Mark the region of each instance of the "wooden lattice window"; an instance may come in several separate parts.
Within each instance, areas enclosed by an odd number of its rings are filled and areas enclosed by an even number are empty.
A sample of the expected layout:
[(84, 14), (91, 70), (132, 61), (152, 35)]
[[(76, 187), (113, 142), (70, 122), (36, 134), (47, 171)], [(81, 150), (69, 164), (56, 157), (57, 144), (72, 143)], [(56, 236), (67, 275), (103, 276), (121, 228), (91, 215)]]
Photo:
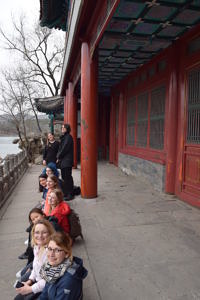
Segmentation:
[(164, 145), (164, 128), (165, 108), (165, 99), (166, 95), (165, 86), (161, 86), (151, 91), (151, 99), (150, 120), (150, 147), (156, 149), (163, 149)]
[(156, 73), (156, 71), (155, 66), (152, 66), (149, 70), (149, 76), (150, 78), (154, 76)]
[(200, 144), (200, 70), (194, 70), (196, 71), (191, 71), (188, 76), (188, 105), (187, 124), (187, 143), (189, 143)]
[(166, 60), (161, 60), (158, 64), (158, 71), (161, 72), (165, 70), (166, 68)]
[(133, 97), (128, 99), (127, 108), (127, 137), (126, 139), (127, 145), (134, 145), (135, 143), (135, 133), (136, 115), (136, 97)]
[(189, 44), (187, 50), (189, 55), (190, 55), (200, 50), (200, 37), (197, 38), (192, 40)]
[(146, 92), (144, 93), (139, 95), (138, 98), (138, 109), (137, 128), (137, 146), (142, 147), (146, 147), (147, 145), (147, 138), (148, 120), (148, 92)]

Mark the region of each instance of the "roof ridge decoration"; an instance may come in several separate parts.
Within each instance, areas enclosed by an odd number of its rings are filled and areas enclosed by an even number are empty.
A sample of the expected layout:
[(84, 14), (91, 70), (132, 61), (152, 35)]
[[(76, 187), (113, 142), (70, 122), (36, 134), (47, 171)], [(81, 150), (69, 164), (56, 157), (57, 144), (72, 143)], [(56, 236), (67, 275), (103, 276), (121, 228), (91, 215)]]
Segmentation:
[(64, 102), (64, 97), (60, 96), (53, 96), (51, 97), (39, 98), (35, 98), (35, 104), (38, 111), (46, 113), (61, 113), (63, 112)]
[(43, 27), (47, 27), (51, 29), (53, 28), (65, 31), (67, 31), (67, 27), (68, 13), (70, 10), (70, 0), (40, 0), (40, 25)]

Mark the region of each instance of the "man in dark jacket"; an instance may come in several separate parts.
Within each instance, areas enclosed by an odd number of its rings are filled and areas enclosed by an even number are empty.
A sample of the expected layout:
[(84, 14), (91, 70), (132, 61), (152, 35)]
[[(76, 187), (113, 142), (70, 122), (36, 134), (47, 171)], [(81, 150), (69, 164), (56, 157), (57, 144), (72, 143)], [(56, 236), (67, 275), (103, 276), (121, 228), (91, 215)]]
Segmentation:
[(73, 188), (74, 186), (72, 174), (73, 160), (74, 145), (72, 136), (70, 135), (71, 129), (69, 124), (63, 124), (62, 127), (62, 131), (63, 135), (61, 136), (61, 140), (57, 156), (57, 162), (61, 170), (61, 175), (64, 182), (64, 187), (66, 196), (67, 195), (64, 200), (69, 200), (73, 199)]

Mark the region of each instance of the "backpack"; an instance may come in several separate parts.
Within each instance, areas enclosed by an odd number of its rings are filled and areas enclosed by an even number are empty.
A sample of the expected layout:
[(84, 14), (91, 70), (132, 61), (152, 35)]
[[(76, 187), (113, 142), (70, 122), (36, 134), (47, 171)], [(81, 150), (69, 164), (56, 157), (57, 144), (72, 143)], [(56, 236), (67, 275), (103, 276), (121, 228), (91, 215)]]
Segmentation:
[(73, 195), (75, 196), (76, 195), (80, 195), (81, 194), (81, 190), (79, 186), (74, 186), (73, 191)]
[(72, 209), (71, 208), (70, 214), (67, 215), (68, 220), (69, 222), (70, 230), (69, 234), (73, 241), (74, 240), (79, 236), (83, 239), (82, 230), (80, 222), (79, 215)]

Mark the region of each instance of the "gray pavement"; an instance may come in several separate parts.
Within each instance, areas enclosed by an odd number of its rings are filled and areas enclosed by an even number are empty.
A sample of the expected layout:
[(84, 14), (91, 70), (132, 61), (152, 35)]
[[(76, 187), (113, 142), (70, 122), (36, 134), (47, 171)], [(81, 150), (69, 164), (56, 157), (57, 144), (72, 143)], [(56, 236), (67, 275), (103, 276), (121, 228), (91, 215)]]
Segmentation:
[[(194, 208), (179, 200), (175, 196), (162, 194), (154, 191), (147, 183), (139, 181), (137, 178), (126, 175), (113, 165), (101, 162), (98, 166), (98, 197), (94, 199), (83, 199), (79, 196), (69, 204), (79, 213), (83, 229), (84, 241), (78, 239), (73, 248), (74, 254), (82, 257), (89, 274), (84, 283), (84, 300), (185, 300), (200, 299), (200, 214), (198, 209)], [(24, 240), (28, 237), (24, 230), (28, 224), (27, 216), (29, 211), (39, 200), (41, 196), (37, 191), (38, 185), (38, 176), (42, 166), (32, 166), (26, 173), (8, 200), (7, 205), (0, 211), (0, 255), (1, 259), (0, 278), (0, 299), (4, 300), (13, 299), (15, 292), (13, 285), (15, 278), (15, 274), (26, 262), (18, 260), (17, 256), (25, 250)], [(80, 169), (73, 170), (75, 185), (80, 185)]]

